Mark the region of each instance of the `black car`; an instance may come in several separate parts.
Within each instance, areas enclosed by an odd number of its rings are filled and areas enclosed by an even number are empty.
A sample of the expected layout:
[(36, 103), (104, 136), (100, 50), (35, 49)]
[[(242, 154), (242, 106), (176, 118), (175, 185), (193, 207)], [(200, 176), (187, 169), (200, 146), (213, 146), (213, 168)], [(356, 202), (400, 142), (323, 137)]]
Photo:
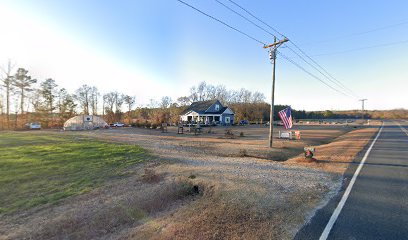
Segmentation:
[(249, 121), (247, 120), (241, 120), (239, 123), (239, 125), (248, 125), (249, 123)]

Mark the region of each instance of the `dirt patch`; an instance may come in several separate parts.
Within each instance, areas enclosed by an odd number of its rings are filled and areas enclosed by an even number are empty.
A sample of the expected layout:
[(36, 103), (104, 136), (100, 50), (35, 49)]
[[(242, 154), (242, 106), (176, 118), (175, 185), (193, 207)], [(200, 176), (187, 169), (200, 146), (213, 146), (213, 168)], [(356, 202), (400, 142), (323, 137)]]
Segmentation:
[[(349, 131), (356, 130), (351, 126), (343, 125), (327, 126), (324, 125), (320, 126), (297, 126), (295, 130), (300, 130), (302, 137), (300, 140), (293, 140), (277, 139), (278, 131), (286, 131), (281, 126), (274, 128), (274, 149), (268, 148), (268, 134), (269, 128), (261, 126), (236, 126), (227, 128), (223, 127), (213, 127), (210, 134), (203, 130), (203, 134), (197, 135), (193, 133), (177, 134), (177, 129), (173, 127), (168, 127), (168, 132), (163, 134), (160, 130), (137, 128), (114, 129), (88, 132), (82, 132), (82, 134), (110, 141), (132, 143), (139, 145), (151, 150), (157, 154), (166, 156), (171, 155), (175, 152), (183, 154), (216, 156), (225, 157), (242, 157), (245, 151), (245, 157), (250, 157), (280, 161), (284, 161), (299, 154), (305, 145), (319, 145), (327, 143)], [(235, 136), (233, 137), (226, 137), (226, 132), (228, 132), (227, 136)], [(245, 137), (238, 137), (242, 134)]]

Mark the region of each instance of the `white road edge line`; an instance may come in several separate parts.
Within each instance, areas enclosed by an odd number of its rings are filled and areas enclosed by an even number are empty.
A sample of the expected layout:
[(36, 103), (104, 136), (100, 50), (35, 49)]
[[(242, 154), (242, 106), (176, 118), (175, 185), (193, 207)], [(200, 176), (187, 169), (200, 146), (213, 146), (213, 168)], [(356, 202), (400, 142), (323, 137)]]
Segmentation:
[(408, 132), (399, 122), (395, 122), (397, 123), (397, 126), (398, 124), (400, 128), (408, 137)]
[(382, 124), (382, 125), (374, 140), (373, 141), (364, 156), (355, 172), (343, 196), (338, 205), (334, 211), (330, 219), (322, 233), (319, 239), (320, 240), (326, 240), (331, 230), (347, 200), (358, 175), (362, 168), (373, 146), (380, 135), (381, 132), (384, 124)]

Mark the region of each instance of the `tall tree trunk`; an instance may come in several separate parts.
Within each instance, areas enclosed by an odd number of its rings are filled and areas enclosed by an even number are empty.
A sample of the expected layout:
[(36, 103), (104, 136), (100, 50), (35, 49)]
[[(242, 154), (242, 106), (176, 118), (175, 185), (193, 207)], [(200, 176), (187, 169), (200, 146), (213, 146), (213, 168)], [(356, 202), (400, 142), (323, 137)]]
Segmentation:
[(21, 115), (23, 115), (24, 111), (24, 107), (23, 109), (24, 105), (24, 88), (21, 88), (21, 102), (20, 103)]
[(8, 86), (6, 88), (6, 106), (7, 122), (7, 127), (10, 128), (10, 84), (8, 84)]

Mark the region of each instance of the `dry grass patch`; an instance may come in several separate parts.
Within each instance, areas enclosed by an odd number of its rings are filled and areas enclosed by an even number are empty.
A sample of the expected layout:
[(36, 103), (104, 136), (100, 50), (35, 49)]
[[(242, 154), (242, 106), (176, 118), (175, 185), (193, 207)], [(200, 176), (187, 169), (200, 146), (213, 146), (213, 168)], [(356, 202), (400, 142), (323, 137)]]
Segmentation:
[(121, 239), (291, 239), (294, 233), (291, 229), (304, 222), (305, 215), (305, 205), (309, 208), (318, 204), (321, 200), (320, 196), (331, 190), (324, 184), (308, 188), (307, 192), (277, 186), (273, 184), (259, 185), (253, 182), (249, 184), (229, 185), (212, 182), (213, 185), (206, 187), (202, 197), (186, 205), (171, 215), (156, 219), (134, 229)]
[[(1, 235), (0, 239), (97, 239), (104, 238), (109, 239), (130, 228), (133, 228), (149, 221), (159, 215), (175, 209), (184, 202), (189, 201), (200, 196), (199, 186), (195, 185), (190, 179), (178, 177), (163, 178), (160, 182), (153, 181), (145, 182), (142, 174), (130, 181), (121, 180), (121, 183), (113, 183), (110, 187), (89, 193), (79, 197), (66, 200), (64, 204), (41, 209), (28, 215), (21, 215), (14, 218), (10, 217), (7, 222), (0, 222), (0, 231)], [(151, 173), (150, 168), (147, 172)], [(152, 172), (156, 175), (155, 171)]]
[(373, 137), (378, 130), (378, 128), (362, 128), (364, 129), (355, 130), (337, 138), (334, 142), (316, 147), (317, 151), (314, 156), (318, 160), (315, 162), (308, 162), (304, 158), (303, 154), (297, 156), (285, 162), (285, 164), (293, 165), (300, 166), (298, 165), (309, 167), (321, 169), (325, 171), (333, 173), (342, 174), (345, 172), (348, 166), (364, 148), (369, 142)]

